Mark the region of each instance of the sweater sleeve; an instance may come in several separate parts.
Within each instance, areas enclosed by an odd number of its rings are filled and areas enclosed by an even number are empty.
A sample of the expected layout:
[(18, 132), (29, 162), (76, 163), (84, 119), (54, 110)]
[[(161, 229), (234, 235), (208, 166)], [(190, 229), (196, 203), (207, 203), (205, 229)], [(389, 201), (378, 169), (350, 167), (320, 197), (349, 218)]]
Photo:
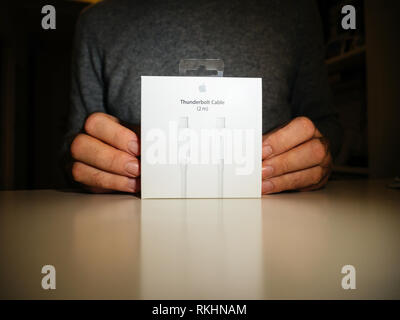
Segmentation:
[(95, 25), (90, 22), (91, 18), (90, 8), (81, 13), (76, 26), (72, 56), (71, 75), (70, 108), (69, 108), (67, 128), (62, 149), (62, 157), (63, 165), (66, 170), (67, 177), (70, 181), (70, 170), (71, 158), (69, 148), (74, 138), (78, 133), (82, 132), (86, 118), (93, 112), (105, 112), (104, 93), (104, 86), (102, 76), (102, 66), (101, 49), (96, 32), (93, 30)]
[(305, 116), (311, 119), (319, 130), (329, 140), (331, 152), (333, 156), (337, 155), (340, 149), (342, 141), (342, 130), (337, 113), (334, 108), (331, 94), (327, 78), (327, 72), (324, 60), (324, 51), (322, 29), (320, 18), (316, 4), (312, 1), (308, 1), (307, 4), (303, 4), (301, 12), (300, 21), (298, 25), (298, 40), (299, 56), (298, 67), (292, 90), (292, 104), (294, 116)]

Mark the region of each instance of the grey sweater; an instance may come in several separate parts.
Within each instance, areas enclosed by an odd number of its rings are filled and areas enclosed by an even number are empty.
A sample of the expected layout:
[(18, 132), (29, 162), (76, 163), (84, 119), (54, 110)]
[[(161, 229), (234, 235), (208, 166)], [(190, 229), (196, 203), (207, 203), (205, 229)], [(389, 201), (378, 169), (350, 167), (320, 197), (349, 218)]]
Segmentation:
[(82, 130), (86, 117), (93, 112), (103, 112), (111, 114), (128, 123), (140, 125), (140, 75), (178, 75), (178, 65), (181, 58), (221, 58), (225, 64), (224, 76), (243, 77), (261, 77), (263, 81), (263, 133), (267, 132), (297, 116), (306, 116), (312, 119), (321, 132), (329, 139), (333, 155), (338, 151), (341, 141), (341, 128), (332, 105), (323, 58), (324, 54), (320, 21), (316, 5), (310, 0), (219, 1), (215, 0), (150, 0), (144, 1), (122, 0), (112, 0), (99, 3), (85, 10), (79, 18), (76, 31), (72, 70), (71, 107), (65, 149), (66, 153), (72, 137)]

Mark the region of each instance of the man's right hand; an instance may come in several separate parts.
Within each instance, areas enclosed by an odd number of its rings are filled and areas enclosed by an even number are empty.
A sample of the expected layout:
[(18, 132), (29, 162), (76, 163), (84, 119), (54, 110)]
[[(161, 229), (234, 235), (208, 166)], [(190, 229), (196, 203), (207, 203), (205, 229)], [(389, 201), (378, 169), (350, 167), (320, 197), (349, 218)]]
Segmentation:
[(84, 126), (85, 132), (77, 135), (73, 141), (70, 148), (71, 154), (74, 160), (72, 167), (72, 175), (74, 180), (86, 186), (90, 191), (98, 193), (105, 192), (109, 192), (113, 190), (133, 193), (140, 191), (140, 160), (136, 157), (140, 155), (140, 144), (138, 136), (132, 131), (120, 124), (118, 119), (110, 115), (102, 113), (93, 113), (87, 119)]

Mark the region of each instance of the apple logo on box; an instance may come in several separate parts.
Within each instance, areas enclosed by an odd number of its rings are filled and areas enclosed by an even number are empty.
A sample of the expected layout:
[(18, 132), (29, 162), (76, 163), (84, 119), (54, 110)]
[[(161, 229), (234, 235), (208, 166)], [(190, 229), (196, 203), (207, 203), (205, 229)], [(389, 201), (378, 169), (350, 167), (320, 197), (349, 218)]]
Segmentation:
[(206, 92), (206, 86), (204, 83), (199, 86), (199, 91), (202, 92)]

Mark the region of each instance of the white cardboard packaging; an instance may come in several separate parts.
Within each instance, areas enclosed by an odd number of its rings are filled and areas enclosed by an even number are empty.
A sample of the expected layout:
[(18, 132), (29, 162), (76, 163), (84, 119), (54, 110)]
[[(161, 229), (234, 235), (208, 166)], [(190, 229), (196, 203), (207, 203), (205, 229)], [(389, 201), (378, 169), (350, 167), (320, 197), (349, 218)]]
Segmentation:
[(262, 78), (202, 77), (168, 77), (142, 76), (141, 80), (141, 190), (142, 198), (259, 198), (261, 194), (262, 119)]

